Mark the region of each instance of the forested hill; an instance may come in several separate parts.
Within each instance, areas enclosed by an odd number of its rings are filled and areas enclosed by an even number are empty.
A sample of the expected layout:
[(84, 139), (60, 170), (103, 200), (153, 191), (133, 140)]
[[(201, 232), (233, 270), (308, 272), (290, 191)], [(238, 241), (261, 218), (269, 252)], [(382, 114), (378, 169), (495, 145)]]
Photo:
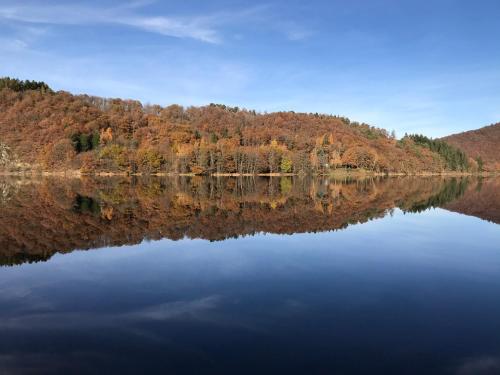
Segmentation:
[(460, 148), (466, 152), (470, 156), (478, 160), (480, 164), (484, 164), (484, 170), (500, 170), (500, 123), (498, 123), (475, 130), (465, 132), (445, 137), (443, 140), (450, 144)]
[(217, 173), (329, 173), (337, 168), (360, 169), (378, 172), (400, 172), (407, 173), (476, 170), (478, 164), (462, 152), (442, 141), (432, 140), (422, 136), (406, 136), (398, 141), (384, 130), (338, 116), (289, 112), (264, 113), (216, 104), (199, 107), (145, 105), (133, 100), (109, 99), (84, 95), (77, 96), (66, 92), (53, 92), (46, 83), (5, 78), (0, 80), (0, 169), (28, 168), (47, 170), (79, 170), (83, 172), (174, 173), (212, 174)]

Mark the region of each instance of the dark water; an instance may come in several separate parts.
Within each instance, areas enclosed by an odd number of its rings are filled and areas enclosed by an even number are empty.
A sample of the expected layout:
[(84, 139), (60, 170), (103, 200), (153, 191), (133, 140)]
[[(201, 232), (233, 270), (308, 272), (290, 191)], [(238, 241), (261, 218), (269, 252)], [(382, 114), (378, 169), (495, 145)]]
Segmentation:
[(124, 373), (221, 374), (260, 373), (350, 374), (500, 374), (500, 179), (403, 178), (355, 181), (292, 179), (233, 179), (173, 178), (142, 180), (0, 180), (0, 373)]

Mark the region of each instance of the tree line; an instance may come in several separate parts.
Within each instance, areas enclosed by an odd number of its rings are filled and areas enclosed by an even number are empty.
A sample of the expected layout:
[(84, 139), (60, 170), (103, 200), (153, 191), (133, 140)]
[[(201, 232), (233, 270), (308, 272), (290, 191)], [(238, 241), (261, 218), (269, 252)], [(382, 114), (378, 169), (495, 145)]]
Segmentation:
[(78, 169), (88, 173), (104, 171), (125, 173), (256, 174), (260, 173), (329, 174), (337, 169), (362, 170), (384, 173), (440, 172), (444, 170), (467, 170), (477, 166), (477, 162), (471, 163), (465, 155), (442, 142), (418, 136), (409, 136), (400, 141), (386, 130), (335, 115), (289, 112), (261, 113), (251, 110), (214, 103), (200, 107), (146, 105), (134, 100), (112, 99), (83, 95), (73, 95), (64, 91), (54, 92), (43, 82), (22, 81), (6, 78), (0, 92), (0, 141), (10, 147), (20, 160), (35, 167), (47, 170)]
[(0, 90), (6, 88), (10, 89), (17, 92), (21, 92), (29, 90), (38, 90), (42, 92), (51, 92), (49, 85), (42, 81), (26, 80), (21, 80), (13, 78), (8, 77), (0, 78)]

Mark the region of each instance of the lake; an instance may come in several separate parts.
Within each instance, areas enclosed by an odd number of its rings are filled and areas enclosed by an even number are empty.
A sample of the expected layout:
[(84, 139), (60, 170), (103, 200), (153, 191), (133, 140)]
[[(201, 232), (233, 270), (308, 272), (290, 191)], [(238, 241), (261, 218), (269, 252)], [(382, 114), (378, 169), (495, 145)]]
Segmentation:
[(334, 180), (292, 177), (276, 178), (230, 178), (170, 177), (166, 178), (91, 178), (75, 179), (49, 178), (3, 178), (0, 183), (0, 373), (110, 373), (235, 374), (250, 373), (353, 374), (500, 374), (500, 178), (473, 178), (413, 177)]

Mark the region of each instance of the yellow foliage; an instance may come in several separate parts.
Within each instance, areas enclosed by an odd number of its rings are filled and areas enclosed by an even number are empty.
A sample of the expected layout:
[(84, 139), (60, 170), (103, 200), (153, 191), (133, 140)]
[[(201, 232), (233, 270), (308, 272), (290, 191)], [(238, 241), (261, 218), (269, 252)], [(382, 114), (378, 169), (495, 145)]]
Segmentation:
[(162, 166), (165, 162), (164, 158), (157, 150), (149, 148), (144, 148), (137, 151), (137, 161), (140, 172), (152, 173), (156, 173), (160, 172)]
[(111, 144), (113, 145), (108, 145), (102, 148), (99, 154), (99, 159), (111, 161), (113, 163), (118, 167), (123, 168), (128, 167), (129, 163), (127, 151), (124, 147), (116, 144)]

